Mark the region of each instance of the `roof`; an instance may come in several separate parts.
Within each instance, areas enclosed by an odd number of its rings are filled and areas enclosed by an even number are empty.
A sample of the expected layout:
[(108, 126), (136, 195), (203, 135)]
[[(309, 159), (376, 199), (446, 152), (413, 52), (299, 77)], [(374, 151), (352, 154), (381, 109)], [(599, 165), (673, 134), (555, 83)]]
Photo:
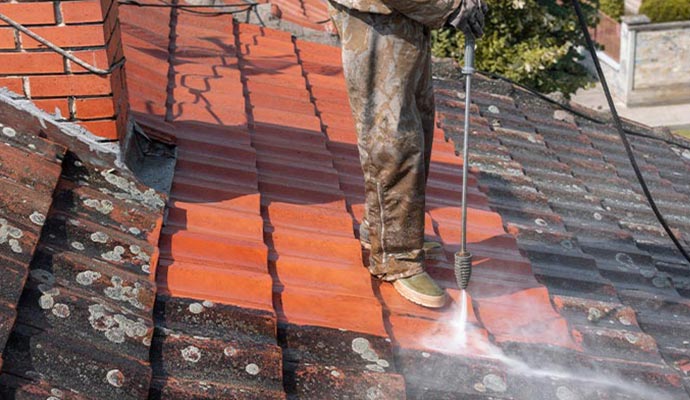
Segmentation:
[[(56, 388), (71, 398), (216, 399), (220, 398), (519, 399), (687, 399), (688, 346), (684, 333), (688, 324), (688, 266), (665, 236), (643, 199), (614, 129), (570, 113), (513, 85), (477, 75), (473, 88), (469, 202), (469, 247), (475, 258), (466, 346), (458, 342), (458, 294), (453, 275), (453, 256), (460, 242), (460, 197), (462, 161), (455, 153), (464, 118), (464, 89), (455, 69), (437, 65), (437, 119), (427, 200), (426, 235), (443, 243), (445, 252), (427, 268), (448, 290), (455, 302), (446, 310), (428, 310), (403, 301), (390, 286), (370, 279), (356, 233), (363, 211), (363, 183), (338, 48), (303, 40), (283, 31), (233, 21), (231, 15), (206, 16), (175, 10), (123, 6), (120, 10), (130, 103), (134, 117), (150, 136), (167, 138), (178, 145), (177, 162), (167, 210), (159, 238), (161, 204), (122, 203), (117, 192), (97, 192), (79, 183), (124, 182), (101, 175), (111, 168), (131, 180), (110, 156), (97, 156), (56, 134), (46, 138), (60, 144), (20, 177), (40, 168), (54, 171), (41, 185), (68, 189), (49, 204), (44, 233), (21, 237), (39, 243), (31, 268), (66, 265), (53, 271), (60, 293), (39, 284), (48, 275), (39, 271), (35, 287), (30, 281), (19, 303), (18, 322), (4, 351), (0, 390), (46, 395)], [(649, 183), (669, 221), (687, 242), (690, 150), (648, 129), (649, 138), (631, 137)], [(89, 313), (96, 299), (135, 318), (147, 328), (143, 339), (107, 330), (126, 342), (118, 346), (74, 316)], [(154, 285), (138, 269), (141, 260), (114, 261), (121, 251), (103, 252), (96, 228), (128, 249), (133, 244), (159, 260)], [(86, 246), (84, 263), (41, 256), (42, 245), (72, 256), (75, 240)], [(72, 283), (86, 263), (103, 272), (88, 286)], [(14, 319), (17, 289), (0, 305), (5, 320)], [(76, 192), (90, 190), (97, 211), (73, 201)], [(29, 262), (12, 255), (19, 288)], [(115, 211), (141, 210), (131, 231), (132, 215), (100, 214), (110, 203)], [(134, 302), (126, 293), (139, 282), (147, 301)], [(80, 375), (55, 366), (56, 359), (89, 371)], [(72, 212), (81, 217), (79, 228), (59, 220)], [(61, 322), (56, 304), (65, 304), (73, 317)], [(26, 156), (29, 146), (14, 148), (8, 157)], [(77, 173), (69, 154), (82, 154)], [(115, 270), (132, 281), (112, 280)], [(29, 358), (40, 374), (28, 373)], [(60, 151), (67, 152), (61, 163), (53, 159)], [(13, 226), (32, 226), (12, 219)], [(122, 292), (121, 300), (106, 298)]]
[(151, 313), (156, 291), (152, 277), (158, 257), (157, 246), (166, 196), (140, 184), (122, 164), (114, 145), (98, 143), (97, 138), (76, 125), (55, 122), (52, 117), (8, 92), (0, 92), (0, 121), (2, 125), (0, 213), (0, 251), (2, 282), (0, 293), (0, 354), (3, 360), (0, 389), (3, 398), (61, 398), (66, 393), (69, 398), (140, 398), (148, 393), (148, 377), (151, 373), (148, 357), (153, 328)]

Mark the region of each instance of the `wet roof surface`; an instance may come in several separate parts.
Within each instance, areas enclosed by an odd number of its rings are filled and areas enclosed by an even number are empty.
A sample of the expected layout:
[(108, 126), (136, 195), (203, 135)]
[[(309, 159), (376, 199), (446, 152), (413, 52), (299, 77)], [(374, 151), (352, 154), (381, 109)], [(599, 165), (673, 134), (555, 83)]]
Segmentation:
[[(567, 113), (511, 85), (478, 76), (473, 90), (469, 201), (469, 247), (475, 258), (465, 346), (458, 325), (460, 295), (453, 280), (453, 254), (459, 248), (462, 159), (454, 155), (464, 120), (464, 89), (457, 79), (436, 80), (438, 113), (427, 200), (426, 235), (442, 243), (445, 251), (428, 264), (429, 271), (446, 287), (455, 301), (447, 310), (428, 310), (405, 301), (388, 285), (370, 279), (356, 233), (363, 211), (363, 183), (338, 48), (296, 39), (288, 33), (236, 22), (228, 15), (210, 17), (174, 10), (122, 6), (120, 12), (132, 113), (148, 134), (176, 142), (179, 155), (161, 238), (160, 203), (122, 197), (123, 180), (110, 178), (112, 162), (49, 136), (31, 143), (50, 149), (47, 156), (34, 155), (28, 145), (0, 149), (0, 159), (32, 158), (31, 168), (54, 172), (28, 184), (41, 186), (54, 199), (27, 206), (0, 189), (0, 216), (22, 232), (21, 249), (37, 246), (33, 261), (12, 254), (12, 243), (0, 241), (3, 275), (15, 277), (16, 284), (0, 291), (0, 327), (11, 326), (17, 308), (18, 322), (2, 355), (1, 390), (19, 390), (27, 398), (44, 398), (57, 389), (69, 398), (240, 399), (274, 398), (461, 399), (687, 399), (688, 345), (690, 276), (687, 265), (665, 236), (642, 196), (615, 130)], [(690, 185), (690, 151), (659, 138), (630, 138), (652, 190), (672, 226), (687, 240)], [(6, 214), (15, 208), (47, 215), (44, 229)], [(324, 8), (288, 1), (279, 4), (286, 15), (293, 8), (315, 21)], [(0, 179), (21, 182), (35, 173), (3, 169)], [(142, 268), (146, 254), (152, 267), (160, 252), (154, 285)], [(81, 374), (55, 366), (58, 361), (93, 373)], [(21, 297), (17, 298), (28, 269), (34, 270)]]

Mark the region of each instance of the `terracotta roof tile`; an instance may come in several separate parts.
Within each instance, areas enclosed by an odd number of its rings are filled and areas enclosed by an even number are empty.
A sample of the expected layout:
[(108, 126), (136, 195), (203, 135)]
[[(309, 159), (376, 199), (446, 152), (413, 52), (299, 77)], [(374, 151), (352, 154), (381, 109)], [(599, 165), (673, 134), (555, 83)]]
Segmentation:
[[(121, 8), (131, 106), (138, 121), (149, 133), (171, 138), (178, 146), (178, 161), (169, 200), (131, 181), (127, 172), (114, 168), (111, 155), (92, 157), (84, 144), (48, 128), (47, 140), (16, 136), (21, 148), (0, 149), (0, 160), (12, 161), (0, 178), (12, 191), (0, 191), (0, 217), (44, 206), (48, 218), (43, 232), (27, 223), (21, 247), (39, 243), (30, 268), (34, 271), (19, 303), (19, 318), (5, 352), (0, 391), (47, 397), (53, 389), (73, 389), (102, 398), (341, 398), (348, 397), (468, 399), (673, 398), (686, 398), (688, 356), (683, 339), (689, 320), (687, 265), (665, 236), (644, 201), (618, 139), (609, 127), (554, 114), (555, 108), (512, 86), (478, 76), (473, 96), (469, 197), (469, 244), (474, 256), (466, 346), (459, 345), (458, 308), (460, 298), (453, 273), (453, 256), (460, 243), (460, 179), (463, 160), (456, 156), (466, 106), (461, 82), (437, 80), (438, 126), (435, 135), (426, 214), (426, 236), (442, 243), (444, 251), (429, 262), (428, 271), (448, 289), (454, 304), (445, 310), (429, 310), (403, 301), (390, 285), (371, 280), (356, 233), (363, 211), (362, 177), (338, 48), (294, 39), (289, 33), (240, 23), (226, 15), (209, 18), (177, 10)], [(687, 239), (688, 159), (680, 148), (654, 139), (633, 138), (644, 172), (673, 226)], [(280, 1), (286, 19), (311, 27), (326, 15), (322, 1)], [(30, 259), (13, 256), (3, 271), (2, 297), (17, 302)], [(116, 313), (138, 327), (131, 335), (110, 329)], [(13, 302), (0, 302), (0, 327), (15, 318)], [(0, 107), (0, 117), (29, 132), (29, 124)], [(30, 196), (23, 183), (54, 194), (51, 202)], [(58, 368), (57, 359), (94, 372), (87, 376)], [(61, 145), (69, 149), (61, 165), (55, 160)], [(3, 193), (16, 193), (32, 200), (24, 204)], [(169, 206), (164, 228), (160, 217), (163, 201)], [(21, 168), (22, 157), (31, 159), (31, 169)], [(103, 377), (120, 384), (116, 389), (103, 383)]]
[(51, 205), (49, 199), (58, 182), (61, 161), (65, 153), (65, 148), (39, 138), (26, 139), (18, 143), (12, 140), (19, 133), (9, 124), (2, 124), (2, 138), (7, 146), (0, 146), (0, 157), (2, 190), (0, 191), (0, 257), (3, 265), (0, 270), (4, 282), (0, 287), (0, 368), (2, 368), (5, 347), (16, 318), (18, 302), (28, 275), (30, 262), (39, 240), (39, 235)]
[[(3, 275), (3, 295), (5, 291), (5, 276), (10, 277), (11, 310), (17, 314), (16, 322), (11, 320), (2, 331), (3, 356), (5, 360), (0, 377), (0, 391), (4, 397), (45, 396), (74, 391), (104, 398), (138, 398), (147, 393), (150, 384), (149, 349), (153, 329), (152, 314), (155, 286), (150, 277), (158, 260), (157, 246), (165, 196), (140, 184), (128, 170), (122, 168), (112, 147), (97, 143), (94, 137), (74, 125), (60, 124), (25, 101), (13, 99), (10, 94), (1, 93), (0, 113), (5, 130), (2, 160), (9, 163), (3, 170), (6, 194), (16, 197), (2, 201), (0, 214), (12, 213), (11, 224), (21, 223), (22, 234), (18, 243), (7, 242), (21, 251), (2, 255), (8, 259), (13, 272)], [(12, 333), (4, 346), (10, 327)]]

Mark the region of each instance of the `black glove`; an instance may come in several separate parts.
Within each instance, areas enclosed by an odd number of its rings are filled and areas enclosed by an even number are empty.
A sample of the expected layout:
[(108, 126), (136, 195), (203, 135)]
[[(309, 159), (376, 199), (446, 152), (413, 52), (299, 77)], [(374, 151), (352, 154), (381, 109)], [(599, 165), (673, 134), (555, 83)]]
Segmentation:
[(446, 23), (446, 26), (461, 30), (467, 35), (471, 35), (475, 38), (480, 38), (483, 34), (484, 23), (485, 15), (488, 11), (488, 5), (482, 0), (462, 0), (460, 7), (453, 12), (449, 17)]

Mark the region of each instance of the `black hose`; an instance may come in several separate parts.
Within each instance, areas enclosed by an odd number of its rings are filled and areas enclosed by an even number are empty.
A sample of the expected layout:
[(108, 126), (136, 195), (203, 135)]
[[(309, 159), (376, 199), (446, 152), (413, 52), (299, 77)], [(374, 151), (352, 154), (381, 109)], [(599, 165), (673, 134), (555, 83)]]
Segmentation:
[(609, 88), (598, 58), (595, 47), (588, 30), (586, 20), (581, 7), (579, 0), (572, 0), (574, 8), (578, 18), (580, 26), (585, 37), (587, 47), (591, 55), (611, 112), (613, 120), (623, 144), (636, 176), (649, 203), (655, 215), (662, 226), (675, 245), (687, 261), (690, 263), (690, 257), (676, 236), (672, 231), (656, 204), (636, 161), (632, 148), (627, 138), (620, 118), (615, 107)]

